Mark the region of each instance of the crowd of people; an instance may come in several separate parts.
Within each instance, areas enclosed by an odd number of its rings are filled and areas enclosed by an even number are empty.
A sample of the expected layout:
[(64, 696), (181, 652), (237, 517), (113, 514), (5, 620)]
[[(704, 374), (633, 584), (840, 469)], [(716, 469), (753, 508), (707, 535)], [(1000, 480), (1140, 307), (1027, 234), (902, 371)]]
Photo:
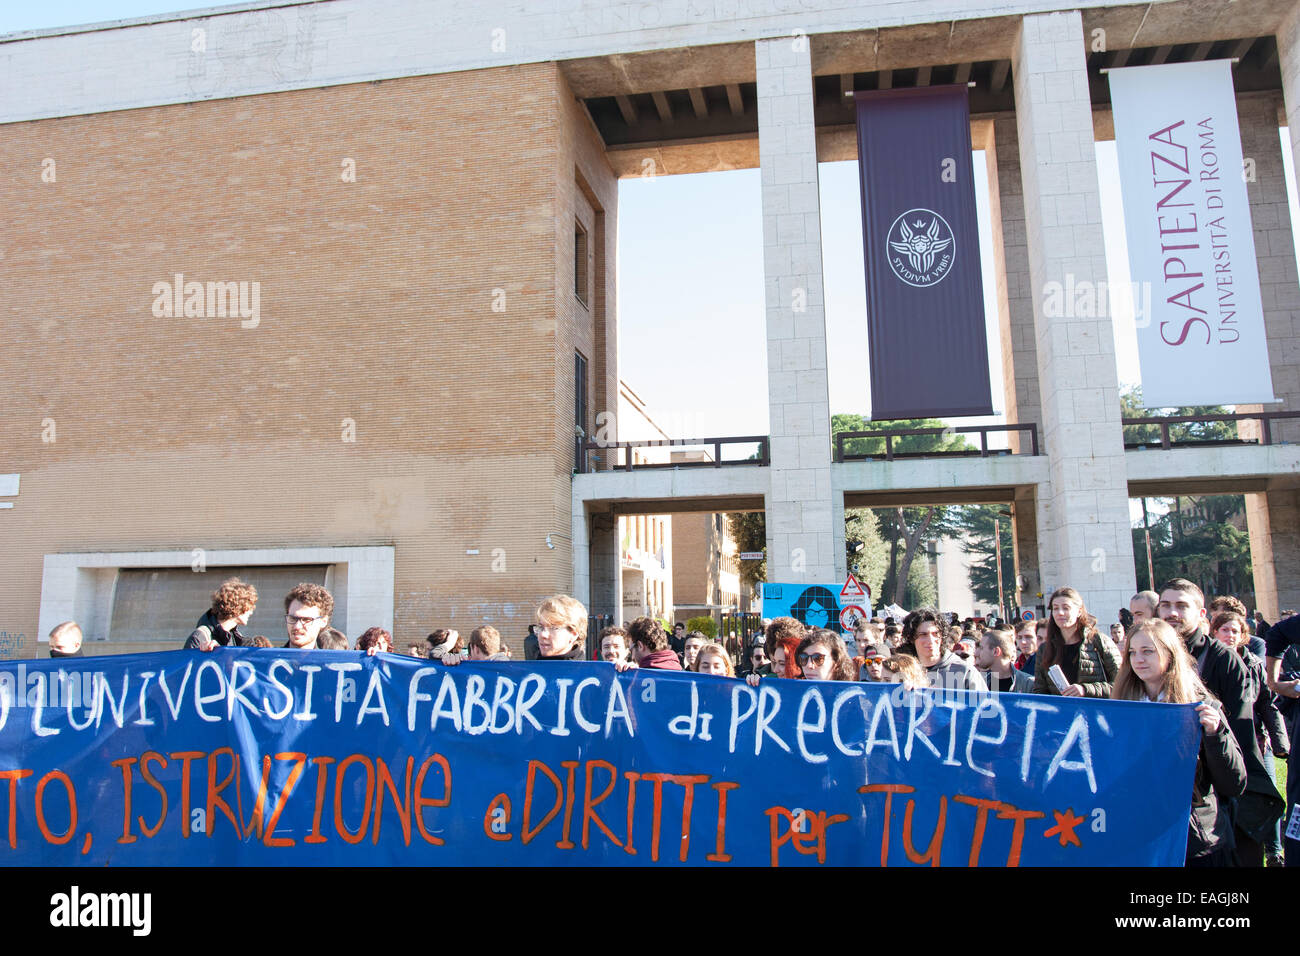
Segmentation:
[[(1018, 622), (1014, 627), (918, 608), (901, 620), (862, 621), (848, 642), (838, 633), (783, 616), (766, 622), (737, 658), (723, 645), (678, 623), (671, 632), (651, 616), (604, 628), (598, 635), (598, 657), (623, 671), (633, 668), (686, 671), (759, 683), (763, 679), (884, 682), (953, 692), (1039, 694), (1195, 705), (1202, 732), (1189, 823), (1187, 866), (1300, 866), (1300, 841), (1282, 836), (1287, 813), (1298, 814), (1296, 760), (1291, 760), (1285, 801), (1277, 786), (1275, 759), (1290, 758), (1300, 700), (1300, 616), (1288, 611), (1272, 628), (1233, 596), (1217, 596), (1208, 604), (1196, 583), (1174, 578), (1159, 591), (1137, 592), (1105, 632), (1076, 589), (1062, 586), (1050, 595), (1047, 620)], [(273, 647), (267, 636), (244, 634), (258, 602), (254, 586), (231, 578), (213, 593), (211, 605), (184, 642), (184, 649), (206, 651), (228, 646)], [(561, 594), (540, 602), (523, 648), (527, 660), (587, 660), (588, 613), (577, 599)], [(285, 595), (286, 649), (349, 650), (349, 638), (329, 624), (335, 603), (327, 588), (304, 582)], [(467, 642), (452, 628), (435, 629), (404, 653), (454, 666), (464, 661), (510, 661), (511, 649), (496, 628), (485, 624), (471, 631)], [(80, 656), (82, 635), (75, 622), (63, 622), (50, 633), (51, 657)], [(371, 626), (358, 637), (353, 649), (367, 654), (398, 653), (390, 631)]]

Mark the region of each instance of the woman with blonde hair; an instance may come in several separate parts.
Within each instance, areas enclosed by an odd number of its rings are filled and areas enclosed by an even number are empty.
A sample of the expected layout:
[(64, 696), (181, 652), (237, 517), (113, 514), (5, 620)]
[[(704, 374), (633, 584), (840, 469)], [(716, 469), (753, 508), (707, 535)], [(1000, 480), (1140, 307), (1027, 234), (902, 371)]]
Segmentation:
[[(1120, 654), (1110, 638), (1098, 631), (1096, 618), (1089, 614), (1078, 591), (1070, 587), (1062, 587), (1053, 592), (1049, 601), (1049, 617), (1046, 640), (1038, 651), (1034, 675), (1034, 693), (1106, 698), (1111, 696), (1112, 686), (1120, 667)], [(1053, 665), (1059, 665), (1065, 676), (1067, 686), (1061, 691), (1049, 675)]]
[(698, 650), (692, 670), (696, 672), (718, 676), (735, 677), (734, 663), (724, 647), (717, 643), (706, 643)]
[(1182, 704), (1197, 703), (1196, 711), (1203, 730), (1197, 761), (1189, 827), (1186, 864), (1194, 867), (1235, 866), (1233, 828), (1226, 804), (1244, 794), (1247, 782), (1245, 763), (1239, 747), (1216, 701), (1200, 680), (1196, 664), (1171, 626), (1162, 620), (1142, 620), (1128, 637), (1128, 652), (1113, 686), (1112, 699)]
[(929, 677), (921, 666), (917, 658), (909, 654), (897, 654), (882, 660), (882, 681), (886, 683), (902, 683), (907, 690), (929, 687)]

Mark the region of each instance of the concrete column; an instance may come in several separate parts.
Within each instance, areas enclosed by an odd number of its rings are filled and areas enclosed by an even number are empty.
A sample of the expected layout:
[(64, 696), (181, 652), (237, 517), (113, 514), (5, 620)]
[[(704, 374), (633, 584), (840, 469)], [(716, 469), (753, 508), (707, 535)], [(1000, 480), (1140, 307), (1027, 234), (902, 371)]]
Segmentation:
[[(990, 192), (997, 195), (1001, 240), (1000, 249), (995, 241), (995, 265), (1004, 277), (1006, 298), (1001, 317), (1001, 335), (1005, 409), (1008, 422), (1042, 424), (1034, 317), (1034, 299), (1030, 274), (1017, 122), (1015, 114), (1003, 114), (994, 118), (992, 140), (995, 159)], [(1011, 436), (1014, 449), (1029, 453), (1029, 436), (1023, 434)]]
[[(1039, 562), (1038, 510), (1036, 488), (1017, 489), (1013, 510), (1012, 528), (1015, 560), (1015, 574), (1024, 580), (1024, 586), (1018, 590), (1019, 603), (1023, 607), (1034, 607), (1046, 600), (1037, 596), (1042, 589), (1042, 577)], [(1014, 582), (1010, 593), (1016, 594)]]
[[(1249, 163), (1246, 183), (1250, 209), (1274, 394), (1282, 403), (1267, 406), (1267, 410), (1294, 410), (1300, 408), (1300, 339), (1297, 335), (1296, 316), (1300, 306), (1300, 294), (1284, 167), (1280, 145), (1278, 115), (1283, 100), (1275, 91), (1238, 95), (1237, 107), (1243, 157)], [(1273, 424), (1273, 441), (1300, 442), (1300, 420)], [(1255, 423), (1248, 423), (1242, 435), (1254, 438), (1258, 430)], [(1259, 411), (1266, 406), (1242, 406), (1243, 411)]]
[(1038, 532), (1043, 593), (1065, 584), (1079, 589), (1091, 609), (1106, 615), (1127, 602), (1135, 583), (1113, 332), (1110, 317), (1048, 316), (1044, 311), (1043, 291), (1050, 282), (1104, 282), (1106, 274), (1091, 108), (1085, 68), (1086, 43), (1079, 11), (1024, 16), (1012, 55), (1027, 245), (1042, 411), (1043, 449), (1050, 459), (1050, 483), (1038, 489)]
[[(617, 517), (609, 513), (594, 513), (589, 516), (590, 540), (587, 552), (590, 556), (589, 575), (589, 592), (585, 598), (575, 594), (577, 598), (585, 603), (590, 614), (612, 614), (616, 623), (621, 623), (622, 605), (621, 570)], [(578, 543), (575, 539), (575, 555), (578, 550)]]
[(755, 45), (757, 80), (771, 447), (771, 487), (765, 499), (769, 581), (836, 581), (845, 574), (843, 503), (832, 500), (830, 430), (817, 161), (810, 54), (806, 37), (759, 40)]
[[(1276, 34), (1284, 89), (1280, 100), (1276, 93), (1247, 94), (1236, 97), (1244, 158), (1254, 161), (1254, 179), (1247, 182), (1273, 386), (1280, 403), (1265, 407), (1270, 410), (1300, 410), (1300, 288), (1294, 256), (1293, 237), (1278, 131), (1278, 108), (1285, 107), (1293, 152), (1300, 152), (1300, 4), (1296, 4)], [(1293, 489), (1280, 488), (1246, 496), (1256, 603), (1269, 621), (1277, 620), (1280, 610), (1300, 607), (1300, 493)], [(1273, 441), (1300, 442), (1300, 421), (1274, 423), (1272, 430)], [(1242, 437), (1256, 437), (1259, 429), (1251, 423), (1241, 426)], [(1242, 411), (1258, 410), (1263, 406), (1241, 406)]]

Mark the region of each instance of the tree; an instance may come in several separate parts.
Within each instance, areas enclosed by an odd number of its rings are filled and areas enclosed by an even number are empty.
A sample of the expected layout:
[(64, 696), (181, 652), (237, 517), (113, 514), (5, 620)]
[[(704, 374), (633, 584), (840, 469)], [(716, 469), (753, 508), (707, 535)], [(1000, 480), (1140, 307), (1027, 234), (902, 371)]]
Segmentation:
[(883, 600), (882, 587), (888, 567), (890, 546), (881, 535), (879, 519), (873, 510), (863, 509), (847, 509), (845, 515), (845, 534), (847, 565), (861, 583), (867, 587), (874, 601)]
[(915, 556), (918, 560), (908, 560), (908, 577), (901, 595), (902, 600), (894, 602), (909, 610), (924, 606), (934, 607), (937, 603), (937, 586), (929, 557), (925, 550), (921, 550)]
[[(740, 552), (766, 552), (765, 512), (759, 511), (727, 514), (727, 519), (731, 535), (735, 541)], [(759, 582), (766, 581), (766, 557), (761, 560), (739, 560), (739, 574), (742, 585), (751, 589)]]
[(707, 637), (711, 639), (716, 639), (717, 635), (717, 624), (712, 616), (700, 616), (689, 618), (686, 624), (686, 628), (688, 633), (696, 631), (702, 633)]
[[(1003, 613), (1015, 600), (1015, 570), (1012, 520), (1005, 507), (998, 505), (974, 505), (957, 508), (959, 521), (963, 527), (963, 552), (973, 557), (968, 563), (973, 595), (980, 602), (1004, 607)], [(1003, 598), (999, 600), (994, 534), (996, 526), (998, 533), (1002, 566)]]
[[(1121, 414), (1123, 418), (1154, 417), (1166, 411), (1173, 416), (1187, 416), (1229, 414), (1228, 409), (1222, 406), (1187, 406), (1170, 409), (1150, 409), (1143, 406), (1140, 385), (1120, 393)], [(1169, 425), (1170, 442), (1191, 441), (1229, 440), (1238, 438), (1236, 422), (1193, 422)], [(1125, 445), (1143, 444), (1159, 446), (1161, 441), (1160, 428), (1156, 425), (1124, 425), (1123, 429)]]
[[(941, 505), (925, 508), (876, 509), (881, 536), (889, 549), (889, 558), (881, 589), (881, 601), (907, 606), (907, 593), (912, 584), (912, 567), (915, 557), (927, 543), (949, 534), (955, 529), (953, 510)], [(832, 438), (842, 432), (877, 432), (896, 429), (949, 428), (939, 419), (920, 419), (879, 422), (869, 420), (860, 415), (843, 413), (832, 416)], [(963, 435), (948, 430), (940, 434), (901, 437), (892, 441), (895, 453), (907, 453), (974, 450)], [(885, 454), (885, 438), (859, 437), (845, 441), (845, 454)]]
[[(932, 428), (949, 429), (945, 423), (937, 419), (917, 419), (876, 422), (869, 420), (860, 415), (840, 413), (832, 416), (832, 441), (840, 432), (881, 432), (886, 430)], [(893, 439), (892, 444), (895, 453), (910, 453), (944, 451), (966, 451), (975, 449), (962, 434), (948, 431), (937, 435), (906, 436)], [(845, 453), (856, 455), (884, 455), (886, 450), (884, 437), (859, 437), (845, 440)]]
[[(1245, 523), (1245, 498), (1240, 495), (1208, 495), (1204, 496), (1182, 496), (1171, 500), (1172, 508), (1151, 520), (1152, 553), (1156, 584), (1173, 577), (1185, 577), (1198, 584), (1207, 595), (1232, 594), (1239, 596), (1253, 596), (1253, 583), (1248, 532), (1242, 529)], [(1135, 554), (1145, 556), (1145, 530), (1139, 526), (1133, 529)], [(1145, 579), (1145, 560), (1139, 559), (1140, 579)]]
[(908, 607), (906, 593), (911, 581), (911, 567), (915, 557), (925, 551), (926, 544), (944, 537), (958, 537), (961, 532), (959, 509), (951, 506), (931, 506), (908, 508), (876, 509), (880, 524), (882, 536), (890, 548), (888, 568), (882, 585), (883, 601)]

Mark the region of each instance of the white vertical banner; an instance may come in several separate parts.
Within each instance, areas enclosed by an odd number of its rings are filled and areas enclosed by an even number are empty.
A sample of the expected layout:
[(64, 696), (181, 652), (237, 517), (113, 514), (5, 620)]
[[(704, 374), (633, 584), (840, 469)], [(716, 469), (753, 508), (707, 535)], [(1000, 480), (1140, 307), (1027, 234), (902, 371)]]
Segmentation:
[(1136, 317), (1144, 405), (1151, 407), (1266, 403), (1274, 400), (1230, 61), (1214, 61), (1112, 69), (1109, 76), (1131, 277), (1143, 301), (1152, 303), (1147, 315)]

